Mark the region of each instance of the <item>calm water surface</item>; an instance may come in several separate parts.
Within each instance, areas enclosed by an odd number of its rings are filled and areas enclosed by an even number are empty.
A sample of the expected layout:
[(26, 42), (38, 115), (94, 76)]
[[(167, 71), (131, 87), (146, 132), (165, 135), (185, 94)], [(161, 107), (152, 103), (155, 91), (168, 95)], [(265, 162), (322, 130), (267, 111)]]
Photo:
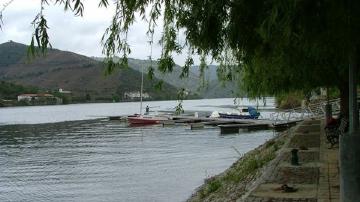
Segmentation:
[[(189, 197), (195, 188), (202, 184), (205, 178), (220, 173), (231, 165), (239, 156), (234, 148), (244, 153), (261, 144), (273, 136), (273, 131), (243, 132), (234, 135), (220, 136), (218, 128), (208, 128), (191, 131), (188, 126), (161, 127), (157, 126), (129, 128), (126, 124), (116, 121), (98, 120), (82, 121), (28, 125), (8, 125), (0, 126), (0, 201), (184, 201)], [(101, 109), (94, 109), (81, 113), (94, 116), (104, 115)], [(26, 115), (31, 114), (26, 110), (35, 111), (42, 107), (28, 107), (26, 108), (12, 108), (16, 110), (24, 109)], [(65, 112), (68, 106), (60, 110), (64, 106), (51, 106), (51, 110)], [(43, 122), (39, 115), (33, 115), (32, 122)], [(14, 124), (13, 120), (1, 117), (2, 122)], [(79, 118), (78, 113), (69, 113), (71, 118)], [(102, 106), (107, 104), (96, 104), (91, 106)]]

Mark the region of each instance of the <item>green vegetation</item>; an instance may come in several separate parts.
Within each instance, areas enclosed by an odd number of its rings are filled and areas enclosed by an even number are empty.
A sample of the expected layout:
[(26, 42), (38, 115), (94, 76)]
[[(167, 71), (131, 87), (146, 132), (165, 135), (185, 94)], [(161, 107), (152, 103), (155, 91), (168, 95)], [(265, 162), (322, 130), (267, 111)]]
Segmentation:
[[(335, 99), (340, 97), (340, 91), (336, 88), (329, 88), (328, 93), (329, 100), (330, 99)], [(358, 87), (359, 89), (359, 86)]]
[(235, 166), (233, 170), (229, 171), (224, 177), (224, 181), (228, 182), (237, 183), (241, 182), (242, 181), (247, 177), (256, 173), (258, 169), (263, 167), (264, 165), (276, 157), (275, 152), (276, 152), (275, 148), (279, 148), (273, 145), (271, 146), (266, 148), (266, 150), (262, 152), (258, 151), (258, 150), (251, 155), (245, 157), (242, 160), (241, 164), (237, 164), (237, 166)]
[(205, 182), (207, 185), (207, 186), (203, 188), (205, 189), (200, 190), (199, 195), (200, 193), (200, 198), (202, 199), (204, 198), (211, 193), (215, 192), (216, 191), (220, 188), (222, 187), (222, 183), (219, 179), (211, 178), (210, 178), (205, 181)]
[(10, 100), (17, 100), (17, 96), (21, 94), (28, 93), (36, 93), (40, 90), (38, 88), (34, 87), (27, 87), (20, 85), (8, 82), (2, 81), (0, 81), (0, 97), (1, 99)]
[[(77, 103), (76, 102), (76, 99), (78, 98), (74, 98), (70, 95), (65, 94), (61, 93), (57, 90), (55, 90), (51, 92), (52, 96), (53, 94), (54, 96), (59, 98), (62, 99), (62, 104), (69, 104), (73, 102)], [(82, 101), (83, 101), (82, 97), (81, 100)]]
[[(89, 93), (86, 93), (85, 98), (87, 102), (90, 102), (91, 101), (91, 97)], [(113, 100), (115, 100), (117, 99), (113, 97)]]
[[(325, 101), (327, 99), (331, 100), (332, 99), (336, 99), (340, 97), (340, 93), (338, 89), (336, 88), (328, 88), (327, 92), (328, 96), (321, 96), (321, 92), (320, 88), (316, 88), (309, 92), (306, 93), (302, 91), (294, 91), (294, 92), (278, 94), (276, 97), (276, 104), (278, 108), (283, 109), (290, 109), (298, 107), (302, 106), (301, 105), (303, 100), (305, 100), (307, 105), (308, 104), (312, 104)], [(312, 100), (311, 99), (312, 94), (314, 94), (317, 96), (316, 99)]]
[(280, 94), (276, 96), (276, 104), (278, 108), (283, 109), (290, 109), (298, 107), (302, 106), (301, 105), (302, 100), (306, 99), (305, 98), (304, 94), (301, 92), (295, 92), (291, 93), (288, 93)]
[[(201, 186), (189, 201), (202, 201), (212, 199), (216, 196), (217, 201), (221, 201), (221, 197), (228, 199), (231, 198), (231, 195), (236, 195), (236, 199), (244, 193), (246, 184), (253, 180), (260, 174), (259, 171), (262, 168), (275, 158), (277, 151), (281, 148), (285, 141), (286, 136), (283, 135), (267, 142), (263, 145), (252, 151), (244, 155), (241, 159), (236, 162), (227, 170), (223, 173), (219, 175), (211, 177), (205, 180), (205, 184)], [(239, 186), (242, 187), (239, 192)]]
[(4, 68), (12, 64), (17, 63), (20, 61), (24, 60), (26, 57), (26, 46), (23, 46), (13, 42), (9, 42), (11, 43), (5, 43), (4, 45), (0, 46), (0, 69)]

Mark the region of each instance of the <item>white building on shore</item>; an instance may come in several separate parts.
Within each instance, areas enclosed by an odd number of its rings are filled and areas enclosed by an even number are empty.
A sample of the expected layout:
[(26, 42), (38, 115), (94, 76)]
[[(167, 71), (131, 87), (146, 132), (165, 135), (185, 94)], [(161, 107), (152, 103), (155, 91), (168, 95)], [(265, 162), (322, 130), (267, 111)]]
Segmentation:
[(63, 88), (59, 88), (58, 92), (64, 94), (71, 94), (71, 91), (67, 91), (62, 89)]
[(59, 104), (63, 101), (59, 98), (54, 96), (55, 95), (49, 94), (44, 93), (42, 94), (22, 94), (17, 96), (17, 98), (18, 102), (22, 101), (29, 102), (43, 103), (45, 104), (49, 103), (50, 104)]
[(44, 98), (53, 98), (54, 96), (50, 94), (22, 94), (17, 96), (19, 102), (20, 101), (30, 101), (39, 99)]
[[(132, 92), (125, 92), (124, 95), (124, 99), (128, 99), (132, 100), (136, 99), (140, 99), (140, 91), (134, 91)], [(149, 99), (150, 97), (151, 96), (147, 93), (146, 92), (142, 93), (142, 98), (145, 99)]]

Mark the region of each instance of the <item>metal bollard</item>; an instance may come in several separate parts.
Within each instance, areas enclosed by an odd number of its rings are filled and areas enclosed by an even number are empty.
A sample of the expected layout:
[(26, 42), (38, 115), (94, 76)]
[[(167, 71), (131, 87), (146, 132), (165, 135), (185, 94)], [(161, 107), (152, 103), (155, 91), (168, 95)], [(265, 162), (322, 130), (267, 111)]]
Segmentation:
[(300, 165), (299, 162), (298, 153), (298, 149), (292, 149), (291, 152), (291, 156), (292, 154), (291, 159), (291, 165)]

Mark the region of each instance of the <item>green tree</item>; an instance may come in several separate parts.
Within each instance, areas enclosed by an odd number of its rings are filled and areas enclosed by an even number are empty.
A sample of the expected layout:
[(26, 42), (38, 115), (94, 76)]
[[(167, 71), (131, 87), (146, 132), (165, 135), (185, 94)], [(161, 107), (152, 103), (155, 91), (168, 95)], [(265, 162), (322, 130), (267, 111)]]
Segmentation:
[(91, 101), (91, 97), (89, 93), (86, 93), (85, 98), (86, 101)]
[(120, 100), (120, 96), (116, 94), (113, 94), (112, 97), (113, 102), (119, 102)]
[(5, 99), (16, 100), (18, 95), (28, 93), (38, 93), (39, 89), (29, 86), (23, 86), (18, 84), (2, 81), (0, 81), (0, 97), (1, 99)]

